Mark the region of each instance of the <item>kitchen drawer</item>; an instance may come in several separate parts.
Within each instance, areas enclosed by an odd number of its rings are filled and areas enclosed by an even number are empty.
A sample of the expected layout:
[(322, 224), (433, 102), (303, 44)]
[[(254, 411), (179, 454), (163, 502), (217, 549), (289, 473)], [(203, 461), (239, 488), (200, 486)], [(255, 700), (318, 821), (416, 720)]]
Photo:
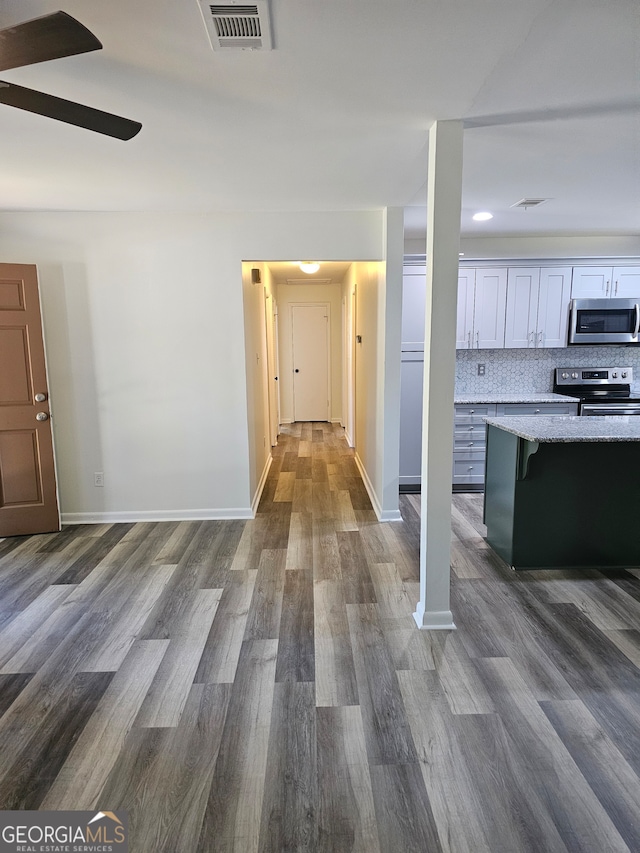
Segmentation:
[(486, 435), (483, 433), (478, 433), (474, 435), (461, 435), (457, 430), (454, 435), (454, 451), (482, 451), (486, 449)]
[(456, 428), (460, 425), (464, 425), (472, 423), (483, 424), (484, 418), (494, 416), (496, 412), (496, 404), (459, 404), (454, 406), (454, 420)]
[(454, 423), (454, 438), (462, 438), (467, 437), (470, 439), (475, 439), (480, 440), (485, 438), (487, 428), (484, 422), (477, 424), (467, 422), (463, 423)]
[(528, 403), (496, 404), (496, 416), (518, 416), (539, 415), (543, 416), (556, 415), (576, 415), (578, 404), (567, 402), (559, 402), (555, 403)]
[(473, 451), (471, 452), (454, 452), (453, 459), (453, 475), (452, 480), (454, 485), (459, 484), (483, 484), (485, 472), (485, 451)]

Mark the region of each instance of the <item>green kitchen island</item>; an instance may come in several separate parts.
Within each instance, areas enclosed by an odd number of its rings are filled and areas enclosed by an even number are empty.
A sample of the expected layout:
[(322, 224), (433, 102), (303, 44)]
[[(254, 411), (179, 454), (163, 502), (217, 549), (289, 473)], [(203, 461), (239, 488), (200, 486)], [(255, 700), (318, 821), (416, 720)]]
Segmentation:
[(488, 418), (484, 512), (488, 543), (513, 569), (554, 568), (604, 568), (640, 566), (640, 417), (512, 417)]

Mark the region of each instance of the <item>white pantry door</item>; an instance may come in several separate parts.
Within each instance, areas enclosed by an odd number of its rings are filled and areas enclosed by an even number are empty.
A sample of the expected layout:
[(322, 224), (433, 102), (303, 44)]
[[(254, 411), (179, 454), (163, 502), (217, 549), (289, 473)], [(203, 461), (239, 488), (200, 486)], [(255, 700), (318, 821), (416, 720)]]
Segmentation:
[(329, 421), (329, 305), (310, 305), (292, 305), (293, 394), (294, 414), (294, 421)]

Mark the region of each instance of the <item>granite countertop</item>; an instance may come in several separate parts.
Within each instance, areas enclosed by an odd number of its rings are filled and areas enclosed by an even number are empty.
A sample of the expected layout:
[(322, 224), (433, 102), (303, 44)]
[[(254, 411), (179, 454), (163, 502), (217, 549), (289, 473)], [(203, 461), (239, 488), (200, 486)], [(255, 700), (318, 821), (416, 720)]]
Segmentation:
[(607, 416), (589, 417), (567, 416), (546, 416), (526, 417), (508, 416), (496, 418), (484, 418), (486, 423), (525, 439), (542, 443), (605, 442), (640, 441), (640, 416)]
[(475, 393), (454, 394), (454, 404), (472, 404), (515, 403), (546, 403), (569, 402), (578, 403), (577, 398), (551, 392), (524, 392), (510, 393), (493, 392), (489, 394)]

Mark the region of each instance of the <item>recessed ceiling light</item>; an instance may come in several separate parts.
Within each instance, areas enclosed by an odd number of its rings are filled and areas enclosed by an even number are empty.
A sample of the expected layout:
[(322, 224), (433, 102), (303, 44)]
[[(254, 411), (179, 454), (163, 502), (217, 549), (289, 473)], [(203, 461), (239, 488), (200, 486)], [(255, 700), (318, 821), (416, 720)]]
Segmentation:
[(318, 271), (320, 267), (320, 264), (316, 262), (308, 262), (300, 262), (299, 267), (304, 273), (308, 274), (312, 274)]
[(486, 212), (479, 212), (473, 215), (473, 220), (478, 221), (485, 221), (489, 220), (493, 218), (493, 214)]

